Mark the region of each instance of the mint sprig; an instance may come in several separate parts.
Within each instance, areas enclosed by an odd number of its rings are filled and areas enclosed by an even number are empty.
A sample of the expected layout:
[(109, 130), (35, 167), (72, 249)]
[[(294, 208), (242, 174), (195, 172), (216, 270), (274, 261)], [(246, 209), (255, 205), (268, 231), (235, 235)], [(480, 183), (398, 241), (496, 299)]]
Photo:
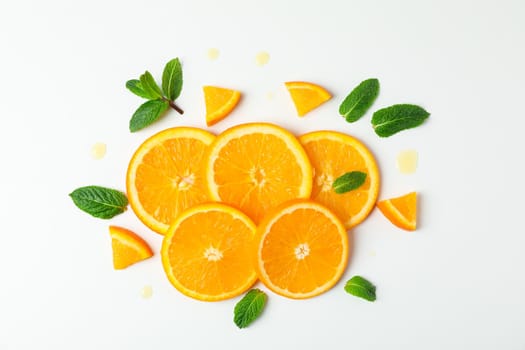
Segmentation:
[(240, 328), (244, 328), (251, 324), (253, 321), (259, 317), (263, 310), (267, 300), (267, 295), (262, 291), (258, 289), (252, 289), (237, 303), (234, 309), (234, 323)]
[(148, 71), (141, 75), (139, 79), (133, 79), (126, 82), (126, 88), (134, 94), (140, 97), (147, 99), (148, 101), (140, 106), (133, 115), (130, 121), (129, 128), (131, 132), (135, 132), (144, 128), (159, 119), (170, 107), (182, 115), (184, 111), (174, 103), (179, 96), (182, 89), (183, 80), (182, 69), (179, 59), (176, 58), (169, 61), (165, 66), (162, 78), (162, 90), (158, 85), (150, 72)]
[(406, 129), (414, 128), (420, 125), (429, 117), (430, 113), (421, 107), (416, 105), (408, 104), (397, 104), (379, 110), (374, 113), (372, 119), (372, 125), (377, 135), (381, 137), (388, 137)]
[(346, 292), (353, 295), (364, 299), (370, 301), (376, 301), (376, 287), (372, 283), (360, 276), (355, 276), (346, 282), (346, 283), (344, 288)]
[(339, 177), (333, 182), (332, 187), (334, 191), (338, 194), (342, 194), (356, 189), (363, 185), (366, 179), (367, 174), (363, 172), (357, 171), (352, 171), (344, 174)]
[(374, 102), (379, 93), (379, 83), (378, 79), (372, 78), (373, 79), (368, 79), (362, 82), (356, 87), (350, 93), (341, 104), (339, 110), (339, 114), (345, 118), (347, 122), (354, 122), (361, 118), (368, 110)]
[(86, 186), (75, 189), (70, 195), (74, 203), (78, 208), (95, 217), (105, 219), (109, 219), (125, 211), (128, 204), (128, 200), (125, 194), (117, 190), (112, 189), (99, 186)]

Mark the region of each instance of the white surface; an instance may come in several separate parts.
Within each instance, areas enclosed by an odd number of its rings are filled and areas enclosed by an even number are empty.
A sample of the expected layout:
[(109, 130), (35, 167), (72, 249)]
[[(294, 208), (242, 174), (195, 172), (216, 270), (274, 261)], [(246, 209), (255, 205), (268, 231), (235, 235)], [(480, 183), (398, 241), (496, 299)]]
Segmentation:
[[(259, 1), (81, 1), (46, 1), (3, 1), (0, 5), (0, 87), (2, 123), (0, 189), (1, 236), (0, 349), (266, 349), (270, 348), (441, 349), (525, 349), (525, 233), (523, 229), (524, 168), (523, 105), (525, 73), (525, 1)], [(172, 125), (204, 125), (203, 83), (241, 89), (244, 100), (229, 118), (210, 129), (215, 132), (245, 121), (268, 120), (289, 128), (296, 133), (323, 128), (345, 131), (365, 141), (377, 157), (382, 175), (381, 198), (416, 190), (421, 194), (421, 227), (413, 234), (396, 229), (376, 210), (355, 232), (355, 246), (349, 267), (341, 283), (328, 293), (307, 301), (293, 301), (272, 294), (263, 316), (248, 329), (238, 330), (232, 322), (232, 311), (237, 299), (218, 303), (201, 303), (183, 296), (170, 286), (163, 273), (158, 256), (123, 271), (112, 271), (108, 223), (123, 225), (140, 232), (158, 253), (162, 238), (146, 229), (130, 210), (108, 222), (89, 217), (74, 206), (67, 194), (79, 186), (95, 184), (124, 189), (126, 165), (135, 148), (148, 136)], [(347, 124), (337, 114), (338, 105), (351, 88), (369, 76), (381, 79), (381, 93), (373, 109), (404, 102), (424, 105), (432, 114), (425, 126), (379, 140), (369, 125), (371, 113), (355, 124)], [(185, 82), (179, 104), (187, 111), (182, 118), (173, 112), (158, 123), (133, 135), (127, 131), (129, 118), (141, 101), (124, 89), (124, 82), (148, 69), (158, 78), (166, 61), (177, 56), (183, 61)], [(335, 98), (303, 119), (298, 119), (282, 82), (289, 80), (313, 81), (329, 88)], [(344, 294), (343, 282), (355, 273), (365, 276), (378, 286), (378, 300), (373, 304)], [(415, 175), (400, 175), (394, 163), (399, 150), (414, 148), (419, 151), (419, 166)], [(90, 146), (99, 141), (107, 144), (107, 156), (99, 161), (90, 158)], [(259, 51), (270, 52), (270, 64), (257, 68), (254, 58)], [(214, 46), (221, 51), (217, 61), (207, 60), (207, 50)], [(153, 286), (153, 297), (143, 300), (140, 292), (145, 285)]]

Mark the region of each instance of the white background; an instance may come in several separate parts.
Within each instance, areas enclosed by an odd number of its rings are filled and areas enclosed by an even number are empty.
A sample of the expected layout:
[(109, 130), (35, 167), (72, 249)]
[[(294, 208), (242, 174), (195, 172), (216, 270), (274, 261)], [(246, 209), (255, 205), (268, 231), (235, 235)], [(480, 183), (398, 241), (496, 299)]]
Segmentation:
[[(0, 115), (1, 121), (0, 222), (0, 349), (320, 349), (525, 349), (525, 231), (523, 227), (524, 164), (525, 1), (484, 1), (233, 1), (2, 1), (0, 5)], [(236, 299), (217, 303), (197, 302), (178, 293), (165, 278), (158, 256), (120, 272), (112, 269), (108, 224), (123, 225), (141, 234), (158, 253), (162, 238), (141, 224), (131, 210), (109, 221), (95, 219), (78, 210), (67, 195), (77, 187), (93, 184), (125, 189), (125, 169), (134, 150), (145, 138), (165, 128), (180, 125), (205, 126), (202, 87), (205, 83), (242, 90), (243, 101), (228, 119), (211, 128), (214, 133), (247, 121), (272, 121), (298, 133), (325, 128), (347, 132), (363, 140), (375, 154), (382, 173), (381, 199), (415, 190), (420, 193), (420, 228), (412, 234), (395, 228), (377, 210), (353, 232), (355, 244), (349, 267), (340, 284), (326, 294), (306, 301), (294, 301), (271, 294), (264, 315), (247, 329), (238, 330), (231, 320)], [(375, 135), (370, 125), (371, 112), (358, 122), (350, 125), (336, 114), (340, 101), (361, 80), (375, 76), (381, 81), (381, 92), (374, 109), (397, 103), (418, 103), (433, 114), (423, 126), (382, 140)], [(186, 111), (183, 118), (172, 112), (156, 124), (132, 135), (128, 131), (128, 120), (141, 100), (124, 89), (125, 80), (138, 77), (146, 68), (159, 78), (165, 62), (177, 55), (182, 60), (185, 80), (179, 103)], [(333, 93), (335, 98), (304, 118), (298, 118), (282, 82), (292, 80), (319, 82)], [(357, 273), (377, 284), (378, 300), (372, 304), (344, 293), (343, 282)], [(416, 175), (400, 175), (395, 166), (395, 156), (402, 149), (417, 149), (420, 159)], [(105, 159), (91, 160), (90, 147), (98, 141), (108, 144)], [(255, 65), (255, 55), (260, 51), (271, 53), (270, 63), (262, 68)], [(210, 62), (205, 54), (211, 46), (220, 49), (220, 59)], [(143, 300), (139, 294), (145, 284), (153, 287), (153, 298)]]

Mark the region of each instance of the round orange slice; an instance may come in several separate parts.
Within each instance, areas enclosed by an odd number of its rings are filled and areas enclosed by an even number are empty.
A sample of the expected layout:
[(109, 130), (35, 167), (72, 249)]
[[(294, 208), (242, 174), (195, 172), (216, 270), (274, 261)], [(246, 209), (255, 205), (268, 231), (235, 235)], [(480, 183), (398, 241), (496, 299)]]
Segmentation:
[(218, 136), (211, 146), (207, 161), (207, 181), (210, 196), (213, 200), (224, 202), (240, 209), (258, 223), (269, 208), (294, 198), (308, 198), (311, 192), (312, 180), (312, 169), (306, 153), (294, 135), (279, 126), (267, 123), (250, 123), (236, 126), (227, 130)]
[(290, 94), (299, 116), (303, 116), (330, 99), (332, 95), (327, 90), (320, 86), (312, 83), (300, 81), (295, 81), (291, 82), (286, 82), (285, 85)]
[(116, 226), (109, 226), (109, 230), (112, 241), (113, 263), (114, 269), (123, 269), (138, 262), (153, 256), (153, 252), (147, 243), (139, 236), (135, 233), (122, 227)]
[(222, 300), (236, 296), (247, 290), (257, 279), (256, 273), (252, 263), (252, 250), (253, 240), (256, 228), (254, 223), (244, 214), (238, 210), (220, 203), (210, 203), (196, 206), (180, 214), (169, 229), (163, 240), (161, 252), (163, 266), (169, 280), (179, 291), (188, 296), (199, 300), (210, 301)]
[[(354, 227), (363, 221), (369, 214), (374, 207), (377, 199), (380, 181), (379, 172), (374, 157), (364, 144), (349, 135), (333, 131), (316, 131), (304, 135), (299, 138), (309, 157), (314, 169), (314, 174), (312, 194), (312, 198), (330, 208), (343, 222), (347, 229)], [(342, 194), (336, 193), (332, 187), (334, 180), (348, 172), (357, 171), (366, 173), (365, 183), (358, 188)]]
[(209, 200), (204, 173), (204, 156), (215, 136), (208, 132), (197, 128), (187, 127), (176, 127), (159, 132), (148, 139), (137, 149), (129, 164), (127, 172), (127, 194), (131, 207), (142, 222), (156, 232), (163, 234), (168, 230), (169, 226), (179, 213), (192, 206)]
[(276, 208), (267, 216), (263, 220), (257, 230), (255, 245), (256, 268), (260, 279), (267, 287), (276, 293), (287, 297), (297, 299), (313, 297), (322, 293), (334, 286), (341, 277), (346, 267), (349, 253), (349, 243), (346, 230), (338, 218), (327, 208), (311, 200), (292, 200)]
[(377, 206), (386, 218), (399, 228), (410, 231), (416, 230), (417, 222), (417, 192), (411, 192), (401, 196), (383, 200), (378, 202)]
[(212, 86), (204, 86), (203, 89), (205, 99), (206, 113), (206, 122), (207, 126), (211, 126), (222, 120), (231, 113), (238, 103), (242, 94), (238, 91), (230, 89)]

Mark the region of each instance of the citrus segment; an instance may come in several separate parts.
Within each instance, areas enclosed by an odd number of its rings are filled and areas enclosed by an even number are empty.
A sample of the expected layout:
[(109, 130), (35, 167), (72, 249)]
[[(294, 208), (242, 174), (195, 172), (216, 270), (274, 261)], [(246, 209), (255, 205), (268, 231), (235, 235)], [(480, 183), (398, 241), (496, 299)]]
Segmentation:
[[(311, 198), (330, 208), (342, 221), (347, 229), (354, 227), (363, 221), (374, 207), (377, 199), (380, 179), (378, 169), (374, 157), (366, 147), (358, 140), (348, 135), (333, 131), (316, 131), (304, 135), (299, 138), (311, 161), (314, 172), (313, 188)], [(367, 174), (364, 184), (354, 190), (338, 195), (332, 188), (333, 181), (345, 173), (358, 170)]]
[(236, 209), (220, 203), (210, 203), (196, 206), (181, 213), (170, 227), (163, 240), (161, 252), (163, 266), (169, 280), (182, 293), (193, 298), (207, 301), (222, 300), (236, 296), (247, 290), (255, 281), (257, 277), (252, 262), (252, 253), (251, 249), (256, 228), (254, 223), (244, 214)]
[(313, 297), (328, 290), (337, 283), (346, 268), (349, 252), (349, 244), (346, 230), (338, 218), (328, 208), (310, 200), (292, 200), (276, 208), (267, 216), (263, 220), (258, 228), (255, 243), (257, 271), (260, 279), (266, 286), (277, 294), (296, 299)]
[(399, 197), (378, 201), (377, 206), (386, 218), (387, 218), (395, 225), (403, 229), (411, 231), (415, 230), (417, 225), (417, 192), (411, 192)]
[(206, 122), (208, 127), (215, 124), (230, 114), (240, 100), (241, 93), (239, 91), (213, 86), (205, 86), (203, 87), (206, 109)]
[(131, 207), (142, 222), (156, 232), (164, 234), (175, 217), (183, 210), (195, 205), (209, 200), (207, 189), (204, 182), (204, 156), (214, 138), (211, 133), (197, 128), (185, 127), (177, 127), (165, 130), (149, 138), (137, 149), (130, 162), (127, 173), (127, 193)]
[(321, 86), (311, 83), (298, 81), (300, 82), (286, 82), (285, 85), (289, 92), (296, 108), (298, 115), (303, 116), (307, 113), (316, 108), (331, 98), (331, 94)]
[(147, 243), (139, 236), (130, 230), (116, 226), (109, 226), (109, 230), (112, 241), (113, 261), (114, 269), (123, 269), (135, 263), (153, 256), (153, 252)]
[(309, 160), (303, 148), (294, 135), (282, 128), (272, 124), (262, 123), (250, 123), (236, 126), (227, 130), (218, 136), (211, 146), (207, 162), (207, 181), (211, 198), (216, 201), (221, 201), (237, 207), (258, 223), (268, 209), (293, 198), (308, 198), (311, 192), (312, 180), (312, 172)]

